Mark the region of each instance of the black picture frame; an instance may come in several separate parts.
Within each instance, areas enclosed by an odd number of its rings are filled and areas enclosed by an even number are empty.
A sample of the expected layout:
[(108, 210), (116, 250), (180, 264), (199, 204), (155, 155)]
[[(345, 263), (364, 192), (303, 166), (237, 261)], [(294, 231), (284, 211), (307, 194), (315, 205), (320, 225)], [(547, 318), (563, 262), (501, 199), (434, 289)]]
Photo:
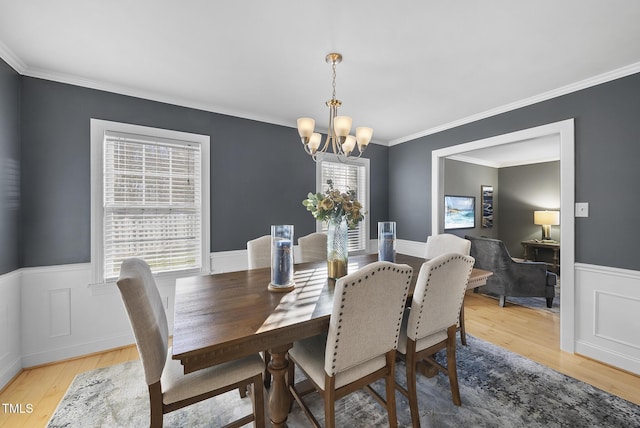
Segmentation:
[(475, 228), (475, 196), (467, 196), (445, 195), (444, 200), (444, 230), (461, 229), (468, 229)]
[(481, 228), (493, 228), (493, 185), (481, 185), (482, 214), (481, 215)]

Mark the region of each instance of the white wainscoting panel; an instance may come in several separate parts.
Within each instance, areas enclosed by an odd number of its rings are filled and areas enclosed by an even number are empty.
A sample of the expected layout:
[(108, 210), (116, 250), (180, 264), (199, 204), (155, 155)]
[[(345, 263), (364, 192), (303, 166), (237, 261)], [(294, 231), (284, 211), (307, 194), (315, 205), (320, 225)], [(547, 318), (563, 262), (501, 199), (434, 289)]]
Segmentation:
[[(0, 276), (0, 388), (23, 368), (73, 357), (135, 343), (120, 295), (115, 284), (92, 286), (90, 264), (83, 264), (28, 268)], [(588, 265), (576, 264), (576, 352), (640, 375), (640, 316), (640, 272)], [(212, 269), (214, 273), (245, 269), (247, 265), (246, 250), (211, 253)], [(166, 307), (170, 331), (173, 324), (175, 278), (166, 277), (157, 279), (159, 290)], [(397, 251), (420, 257), (424, 254), (425, 242), (397, 240)], [(376, 240), (371, 240), (370, 251), (375, 252)]]
[(10, 332), (9, 331), (9, 310), (8, 305), (3, 299), (0, 303), (0, 361), (1, 361), (8, 356), (10, 348), (9, 345)]
[(20, 321), (21, 313), (20, 286), (20, 271), (15, 271), (0, 276), (0, 389), (2, 389), (13, 377), (19, 373), (22, 368), (22, 363), (21, 338), (22, 334)]
[(89, 263), (69, 265), (31, 268), (22, 269), (22, 327), (23, 337), (22, 346), (23, 368), (91, 353), (132, 343), (133, 339), (123, 305), (114, 284), (112, 293), (105, 292), (94, 295), (88, 285), (91, 281), (91, 268)]
[[(135, 343), (134, 338), (120, 294), (115, 283), (91, 285), (91, 267), (89, 263), (70, 265), (21, 269), (21, 273), (22, 367), (28, 367), (110, 349)], [(172, 334), (175, 290), (175, 276), (158, 277), (156, 281), (167, 315), (169, 333)]]
[(50, 318), (49, 327), (50, 332), (49, 337), (52, 338), (71, 335), (71, 288), (59, 288), (61, 289), (48, 290), (49, 298), (49, 314)]
[[(211, 270), (213, 274), (245, 270), (248, 268), (248, 254), (246, 249), (238, 250), (218, 252), (211, 253)], [(294, 258), (296, 257), (296, 253), (294, 251)]]
[(396, 243), (396, 252), (409, 255), (416, 257), (424, 257), (426, 252), (426, 238), (424, 242), (410, 241), (406, 240), (402, 240), (398, 239)]
[(640, 272), (628, 270), (577, 263), (575, 271), (576, 312), (576, 352), (589, 357), (623, 369), (636, 374), (640, 374), (640, 298)]
[[(239, 271), (248, 269), (248, 254), (246, 249), (236, 250), (217, 252), (211, 253), (211, 273), (215, 274), (228, 272)], [(294, 245), (294, 262), (301, 260), (300, 250), (298, 245)]]

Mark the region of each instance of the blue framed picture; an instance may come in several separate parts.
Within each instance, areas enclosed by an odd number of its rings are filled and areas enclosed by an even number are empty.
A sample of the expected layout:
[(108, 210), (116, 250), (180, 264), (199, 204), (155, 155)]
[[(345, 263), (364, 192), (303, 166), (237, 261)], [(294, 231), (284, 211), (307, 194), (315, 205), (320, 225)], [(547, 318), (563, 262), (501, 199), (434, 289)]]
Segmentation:
[(445, 219), (444, 230), (475, 228), (475, 197), (471, 196), (461, 196), (445, 195)]

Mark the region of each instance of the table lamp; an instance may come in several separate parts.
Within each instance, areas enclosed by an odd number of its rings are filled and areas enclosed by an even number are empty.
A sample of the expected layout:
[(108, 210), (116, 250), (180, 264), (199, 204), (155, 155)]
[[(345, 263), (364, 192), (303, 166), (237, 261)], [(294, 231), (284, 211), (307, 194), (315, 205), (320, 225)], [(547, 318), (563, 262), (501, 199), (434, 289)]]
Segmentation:
[(556, 242), (551, 239), (550, 234), (550, 225), (560, 225), (560, 215), (559, 211), (550, 211), (546, 210), (544, 211), (534, 211), (534, 224), (542, 226), (542, 242), (547, 241)]

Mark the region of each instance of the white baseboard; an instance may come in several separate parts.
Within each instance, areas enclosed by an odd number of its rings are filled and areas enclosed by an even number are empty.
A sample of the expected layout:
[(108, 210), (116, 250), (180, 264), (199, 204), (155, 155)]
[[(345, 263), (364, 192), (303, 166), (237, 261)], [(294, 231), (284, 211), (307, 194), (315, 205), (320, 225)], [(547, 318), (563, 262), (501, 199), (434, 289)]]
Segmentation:
[(47, 349), (43, 351), (22, 356), (22, 367), (27, 368), (52, 362), (64, 360), (84, 355), (88, 355), (107, 350), (135, 344), (135, 339), (132, 333), (115, 337), (102, 339), (94, 341), (79, 343), (56, 349)]
[(20, 357), (16, 357), (12, 362), (10, 362), (0, 370), (0, 390), (12, 380), (16, 375), (20, 373), (23, 367), (22, 362)]

